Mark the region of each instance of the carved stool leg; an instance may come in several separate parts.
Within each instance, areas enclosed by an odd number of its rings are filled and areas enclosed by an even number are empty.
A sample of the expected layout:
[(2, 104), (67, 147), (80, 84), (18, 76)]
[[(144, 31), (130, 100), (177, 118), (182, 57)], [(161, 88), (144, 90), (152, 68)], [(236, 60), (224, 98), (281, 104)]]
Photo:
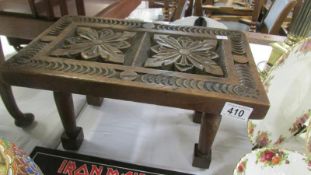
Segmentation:
[(12, 116), (15, 120), (15, 125), (19, 127), (25, 127), (30, 125), (34, 120), (34, 115), (30, 113), (23, 114), (18, 108), (13, 95), (12, 90), (10, 86), (0, 81), (0, 92), (3, 102), (6, 107), (8, 111)]
[(87, 99), (87, 103), (90, 105), (97, 106), (101, 106), (102, 102), (103, 102), (103, 98), (99, 97), (91, 96), (87, 95), (86, 97)]
[(61, 138), (62, 144), (65, 149), (72, 150), (78, 150), (82, 143), (84, 138), (83, 131), (81, 127), (77, 127), (76, 125), (76, 121), (74, 111), (72, 96), (70, 93), (60, 92), (54, 92), (54, 97), (57, 108), (63, 125), (65, 131), (63, 134)]
[(193, 115), (193, 122), (195, 123), (199, 123), (197, 124), (201, 123), (201, 118), (203, 114), (203, 112), (195, 111)]
[(208, 114), (205, 113), (202, 117), (201, 122), (201, 126), (199, 139), (199, 143), (195, 145), (194, 153), (193, 166), (201, 168), (209, 168), (209, 167), (211, 160), (211, 149), (214, 139), (219, 127), (221, 121), (221, 117), (220, 115)]

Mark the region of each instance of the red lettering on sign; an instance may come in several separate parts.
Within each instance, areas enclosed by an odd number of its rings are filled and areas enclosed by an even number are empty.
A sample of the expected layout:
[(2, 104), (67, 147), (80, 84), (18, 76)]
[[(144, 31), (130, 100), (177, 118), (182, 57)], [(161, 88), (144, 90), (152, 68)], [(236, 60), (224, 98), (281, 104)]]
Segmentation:
[(119, 174), (118, 170), (113, 170), (112, 168), (108, 168), (107, 171), (106, 175), (119, 175)]
[(76, 163), (73, 161), (68, 161), (68, 162), (65, 168), (64, 169), (63, 174), (73, 175), (73, 172), (76, 168)]
[(67, 160), (63, 160), (57, 172), (59, 173), (63, 173), (62, 172), (64, 168), (67, 163)]
[(96, 165), (92, 165), (92, 169), (91, 170), (90, 175), (101, 175), (102, 171), (103, 171), (103, 167), (101, 166), (97, 167)]
[(74, 175), (89, 175), (88, 168), (87, 170), (87, 166), (88, 165), (84, 164), (83, 165), (78, 168), (78, 169), (74, 171)]

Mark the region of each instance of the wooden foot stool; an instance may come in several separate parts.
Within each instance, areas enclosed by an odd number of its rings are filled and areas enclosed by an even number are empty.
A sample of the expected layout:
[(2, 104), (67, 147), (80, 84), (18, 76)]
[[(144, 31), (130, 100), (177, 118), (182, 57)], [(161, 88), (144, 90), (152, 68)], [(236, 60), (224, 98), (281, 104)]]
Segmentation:
[(87, 17), (64, 17), (40, 35), (29, 45), (15, 56), (9, 60), (0, 68), (4, 81), (10, 85), (15, 85), (54, 91), (55, 100), (65, 131), (61, 139), (64, 149), (79, 149), (83, 139), (83, 129), (76, 126), (71, 93), (85, 94), (89, 96), (88, 101), (93, 104), (100, 105), (101, 100), (96, 97), (105, 97), (189, 109), (196, 111), (196, 120), (200, 120), (201, 126), (199, 141), (195, 146), (193, 165), (202, 168), (208, 168), (211, 160), (211, 148), (221, 120), (221, 113), (228, 102), (252, 108), (252, 112), (248, 114), (250, 118), (259, 119), (264, 117), (269, 107), (269, 103), (265, 92), (258, 75), (250, 50), (248, 43), (243, 33), (235, 31), (193, 27), (174, 26), (140, 22)]

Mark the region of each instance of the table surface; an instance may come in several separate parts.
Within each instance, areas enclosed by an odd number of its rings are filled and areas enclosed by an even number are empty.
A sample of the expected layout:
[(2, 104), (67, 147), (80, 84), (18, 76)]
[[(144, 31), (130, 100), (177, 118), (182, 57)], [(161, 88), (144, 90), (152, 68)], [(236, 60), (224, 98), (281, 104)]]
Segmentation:
[[(113, 20), (87, 17), (64, 17), (44, 32), (25, 49), (12, 58), (2, 66), (3, 77), (9, 84), (58, 91), (63, 91), (119, 99), (163, 105), (220, 114), (225, 102), (231, 102), (254, 108), (251, 118), (263, 118), (268, 109), (269, 105), (267, 97), (258, 75), (245, 35), (240, 32), (227, 30), (172, 26), (132, 21)], [(88, 61), (81, 61), (81, 59), (92, 60), (93, 57), (101, 58), (109, 62)], [(209, 59), (200, 62), (200, 54), (208, 54)], [(107, 37), (106, 44), (98, 43), (101, 36)], [(189, 54), (191, 46), (197, 54), (192, 58)], [(88, 46), (87, 52), (79, 53), (77, 50)], [(174, 57), (167, 50), (172, 47), (179, 52), (173, 52)], [(190, 48), (178, 48), (179, 43)], [(174, 63), (163, 66), (170, 61)], [(100, 52), (98, 44), (102, 44)], [(200, 51), (208, 49), (208, 53)], [(88, 44), (82, 43), (88, 40)]]

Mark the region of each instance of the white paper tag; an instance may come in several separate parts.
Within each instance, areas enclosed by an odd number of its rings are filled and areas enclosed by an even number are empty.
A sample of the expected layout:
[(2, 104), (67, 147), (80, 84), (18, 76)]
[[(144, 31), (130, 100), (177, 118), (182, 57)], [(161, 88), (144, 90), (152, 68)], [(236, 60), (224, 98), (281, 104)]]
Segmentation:
[(242, 120), (248, 120), (248, 119), (251, 114), (253, 110), (254, 109), (246, 106), (244, 106), (228, 102), (226, 102), (221, 112), (222, 117), (223, 116), (226, 116), (236, 118)]
[(223, 35), (216, 35), (216, 37), (217, 39), (228, 40), (228, 37)]

